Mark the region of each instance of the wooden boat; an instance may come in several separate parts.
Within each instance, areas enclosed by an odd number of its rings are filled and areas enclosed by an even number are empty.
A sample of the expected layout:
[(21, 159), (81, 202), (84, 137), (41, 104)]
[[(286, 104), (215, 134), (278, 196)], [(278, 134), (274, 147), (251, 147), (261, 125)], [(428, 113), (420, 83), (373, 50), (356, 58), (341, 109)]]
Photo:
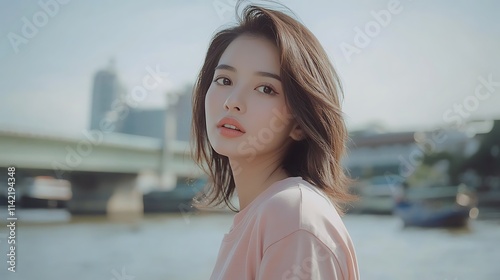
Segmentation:
[(462, 227), (466, 225), (469, 218), (477, 216), (477, 208), (475, 208), (475, 199), (473, 193), (462, 188), (464, 187), (450, 186), (444, 187), (434, 187), (416, 188), (404, 191), (404, 195), (397, 198), (395, 204), (394, 213), (402, 219), (404, 226), (431, 227)]

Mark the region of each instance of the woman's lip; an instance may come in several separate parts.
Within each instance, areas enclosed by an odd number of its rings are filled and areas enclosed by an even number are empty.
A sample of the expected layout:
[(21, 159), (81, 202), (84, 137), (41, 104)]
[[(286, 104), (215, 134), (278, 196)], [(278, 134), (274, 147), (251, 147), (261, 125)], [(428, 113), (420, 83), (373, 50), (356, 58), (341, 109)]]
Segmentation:
[(232, 129), (231, 129), (224, 127), (220, 127), (219, 126), (218, 131), (222, 136), (229, 138), (233, 138), (238, 137), (244, 134), (244, 132)]
[(217, 127), (220, 128), (224, 126), (226, 124), (235, 126), (237, 129), (244, 133), (245, 131), (242, 126), (236, 119), (228, 117), (224, 117), (217, 123)]

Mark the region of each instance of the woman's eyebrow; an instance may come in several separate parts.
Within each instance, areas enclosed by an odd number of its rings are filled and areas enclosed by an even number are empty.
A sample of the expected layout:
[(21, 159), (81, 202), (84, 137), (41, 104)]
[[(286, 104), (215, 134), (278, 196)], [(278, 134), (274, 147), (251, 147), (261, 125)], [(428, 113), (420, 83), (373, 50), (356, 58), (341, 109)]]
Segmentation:
[[(273, 78), (281, 82), (281, 79), (279, 75), (267, 72), (259, 71), (257, 71), (256, 74), (260, 76)], [(237, 72), (236, 70), (237, 69), (232, 66), (224, 64), (220, 64), (214, 69), (216, 70), (221, 69)]]
[(233, 67), (225, 64), (220, 64), (214, 69), (216, 70), (220, 69), (229, 70), (235, 72), (236, 72), (236, 68)]
[(281, 82), (281, 79), (279, 75), (267, 72), (266, 72), (259, 71), (255, 73), (260, 76), (273, 78)]

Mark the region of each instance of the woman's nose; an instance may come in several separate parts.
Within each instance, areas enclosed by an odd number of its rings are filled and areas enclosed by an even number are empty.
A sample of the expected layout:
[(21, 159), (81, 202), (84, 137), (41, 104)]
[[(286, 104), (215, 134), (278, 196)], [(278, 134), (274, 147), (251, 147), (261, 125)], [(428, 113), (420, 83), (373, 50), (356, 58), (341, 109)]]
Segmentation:
[(227, 98), (224, 104), (224, 108), (229, 111), (232, 111), (241, 113), (245, 110), (243, 98), (242, 97), (243, 91), (244, 90), (235, 88)]

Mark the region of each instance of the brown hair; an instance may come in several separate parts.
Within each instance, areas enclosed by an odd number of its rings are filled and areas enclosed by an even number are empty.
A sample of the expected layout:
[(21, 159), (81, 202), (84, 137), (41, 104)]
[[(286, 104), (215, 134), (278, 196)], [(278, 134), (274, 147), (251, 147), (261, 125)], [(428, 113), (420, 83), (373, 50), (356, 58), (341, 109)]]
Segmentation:
[[(281, 77), (286, 102), (297, 123), (305, 133), (306, 137), (303, 141), (295, 141), (289, 148), (282, 163), (289, 176), (300, 176), (305, 180), (321, 189), (330, 198), (340, 214), (344, 214), (342, 204), (355, 199), (348, 191), (349, 179), (344, 172), (341, 162), (348, 136), (339, 99), (343, 95), (340, 81), (325, 51), (316, 38), (304, 25), (285, 13), (255, 5), (249, 5), (244, 8), (238, 25), (217, 32), (213, 37), (209, 46), (204, 63), (197, 78), (193, 94), (192, 148), (194, 160), (209, 176), (207, 197), (203, 195), (209, 206), (215, 202), (215, 206), (225, 203), (231, 210), (238, 212), (229, 201), (235, 190), (235, 184), (228, 158), (217, 153), (210, 145), (206, 129), (205, 106), (205, 98), (212, 81), (216, 66), (222, 54), (232, 41), (243, 34), (261, 36), (271, 41), (278, 49), (280, 55)], [(195, 204), (200, 202), (199, 197), (195, 199)]]

